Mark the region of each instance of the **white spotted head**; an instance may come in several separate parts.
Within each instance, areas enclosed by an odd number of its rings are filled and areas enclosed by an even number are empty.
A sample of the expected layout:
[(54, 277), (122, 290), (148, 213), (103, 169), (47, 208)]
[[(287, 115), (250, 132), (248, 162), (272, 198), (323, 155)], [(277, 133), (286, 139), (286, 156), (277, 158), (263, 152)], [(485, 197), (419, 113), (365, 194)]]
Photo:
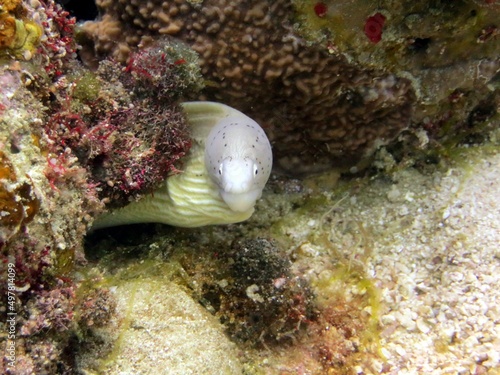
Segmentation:
[(252, 208), (257, 200), (261, 197), (262, 191), (269, 177), (272, 166), (272, 150), (268, 139), (262, 128), (253, 120), (241, 113), (234, 111), (227, 117), (223, 118), (211, 130), (206, 140), (205, 147), (205, 164), (208, 172), (213, 181), (218, 185), (221, 197), (233, 211), (246, 211)]

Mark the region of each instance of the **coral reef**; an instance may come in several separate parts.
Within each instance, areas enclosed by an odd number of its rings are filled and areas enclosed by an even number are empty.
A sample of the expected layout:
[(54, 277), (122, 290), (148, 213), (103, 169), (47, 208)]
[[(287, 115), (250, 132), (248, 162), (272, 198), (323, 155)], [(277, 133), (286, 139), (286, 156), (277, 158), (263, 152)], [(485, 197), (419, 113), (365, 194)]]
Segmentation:
[(91, 329), (95, 327), (102, 327), (108, 324), (110, 320), (114, 317), (117, 305), (114, 297), (108, 289), (101, 288), (97, 289), (88, 288), (91, 290), (85, 294), (80, 303), (76, 312), (79, 316), (80, 329)]
[[(0, 248), (4, 246), (11, 236), (17, 233), (21, 226), (28, 224), (38, 212), (40, 203), (38, 199), (32, 192), (32, 185), (26, 181), (21, 184), (17, 184), (17, 177), (12, 165), (4, 153), (0, 151), (0, 208), (2, 213), (0, 221)], [(11, 186), (15, 186), (14, 190)]]
[[(270, 5), (265, 2), (211, 1), (201, 3), (153, 1), (147, 6), (109, 2), (98, 2), (104, 15), (100, 21), (86, 23), (81, 27), (91, 41), (84, 52), (94, 48), (98, 56), (111, 56), (122, 61), (128, 60), (132, 45), (146, 45), (163, 33), (186, 41), (199, 54), (203, 77), (209, 81), (203, 96), (229, 104), (248, 114), (267, 129), (278, 161), (283, 168), (297, 172), (314, 170), (332, 166), (332, 161), (353, 163), (378, 144), (390, 141), (404, 128), (408, 126), (413, 92), (409, 81), (384, 72), (360, 69), (338, 54), (331, 54), (321, 46), (308, 46), (306, 41), (294, 33), (291, 20), (293, 8), (289, 1), (277, 1)], [(132, 30), (127, 27), (131, 24), (135, 25)]]
[[(355, 262), (334, 250), (337, 245), (330, 241), (325, 230), (306, 224), (311, 218), (324, 215), (326, 197), (321, 201), (311, 196), (309, 190), (283, 181), (275, 181), (276, 194), (258, 211), (251, 224), (186, 230), (164, 227), (140, 226), (135, 230), (116, 227), (104, 232), (96, 232), (88, 237), (86, 247), (88, 257), (96, 263), (96, 269), (106, 270), (106, 284), (117, 289), (121, 314), (125, 319), (118, 329), (120, 343), (108, 360), (93, 362), (100, 349), (91, 347), (89, 353), (79, 355), (83, 368), (129, 368), (148, 368), (153, 358), (168, 367), (177, 368), (184, 357), (173, 357), (162, 351), (144, 357), (142, 349), (164, 340), (169, 348), (173, 341), (188, 351), (196, 351), (199, 341), (206, 337), (203, 328), (196, 337), (185, 331), (184, 325), (198, 309), (194, 307), (177, 316), (177, 304), (191, 297), (219, 320), (218, 329), (224, 329), (240, 352), (237, 361), (246, 373), (259, 374), (295, 373), (301, 370), (313, 374), (353, 374), (357, 366), (370, 369), (383, 361), (378, 353), (379, 335), (379, 294), (361, 264), (369, 256), (359, 257)], [(169, 323), (173, 313), (176, 317), (177, 327), (164, 336), (165, 323), (158, 322), (158, 313)], [(203, 352), (207, 362), (218, 358), (217, 348), (228, 343), (221, 340), (211, 351)], [(278, 242), (254, 236), (252, 232), (276, 237)], [(113, 336), (117, 329), (113, 326), (104, 328), (105, 336)], [(163, 311), (158, 306), (176, 300), (180, 301)], [(185, 368), (191, 368), (199, 359), (185, 360)], [(183, 332), (190, 340), (190, 344), (177, 337)], [(223, 363), (234, 360), (232, 349)], [(287, 213), (291, 223), (275, 212)], [(206, 329), (212, 327), (214, 321), (206, 321)], [(309, 242), (303, 237), (314, 231)], [(256, 224), (262, 220), (266, 225), (259, 228)], [(196, 325), (205, 318), (199, 317)], [(165, 370), (169, 374), (176, 371)]]
[[(448, 146), (470, 141), (470, 135), (484, 133), (485, 124), (495, 125), (495, 121), (487, 121), (498, 117), (498, 75), (500, 64), (498, 57), (498, 18), (500, 7), (496, 1), (459, 1), (451, 3), (416, 1), (403, 1), (396, 5), (389, 0), (375, 3), (345, 1), (340, 3), (327, 1), (322, 4), (328, 11), (320, 18), (311, 11), (310, 1), (293, 0), (297, 14), (297, 32), (312, 43), (318, 43), (345, 56), (363, 66), (390, 71), (396, 75), (410, 79), (416, 95), (409, 133), (419, 132), (423, 128), (432, 142), (426, 146), (437, 146), (435, 141)], [(412, 148), (406, 143), (408, 151)]]
[[(200, 85), (196, 54), (179, 43), (161, 45), (157, 50), (157, 69), (163, 72), (174, 71), (161, 82), (148, 82), (135, 91), (135, 74), (110, 61), (103, 62), (97, 72), (90, 72), (78, 62), (73, 34), (75, 19), (52, 1), (3, 2), (0, 11), (2, 31), (0, 35), (0, 263), (1, 275), (12, 275), (10, 284), (1, 283), (0, 291), (4, 297), (9, 292), (9, 307), (17, 316), (10, 330), (15, 340), (15, 361), (8, 360), (6, 351), (1, 354), (0, 373), (71, 373), (73, 364), (66, 352), (71, 351), (75, 336), (93, 335), (93, 331), (112, 311), (112, 297), (104, 298), (105, 289), (95, 290), (74, 279), (74, 269), (86, 263), (82, 247), (83, 239), (95, 216), (103, 211), (105, 206), (121, 205), (149, 191), (176, 170), (174, 165), (189, 148), (190, 140), (183, 116), (175, 103)], [(169, 90), (169, 97), (165, 91), (160, 105), (155, 84)], [(7, 39), (8, 28), (15, 20), (15, 32), (13, 41)], [(138, 57), (134, 72), (149, 62)], [(2, 335), (1, 346), (11, 346), (12, 339)], [(2, 298), (2, 311), (6, 311), (6, 299)], [(6, 328), (7, 322), (2, 319), (1, 328)]]
[[(298, 174), (344, 165), (351, 167), (371, 154), (380, 145), (390, 143), (406, 128), (412, 134), (419, 129), (437, 128), (455, 143), (463, 140), (473, 127), (477, 131), (482, 125), (469, 126), (469, 117), (476, 112), (486, 113), (483, 119), (492, 118), (497, 113), (498, 91), (492, 80), (498, 70), (496, 27), (497, 3), (462, 1), (448, 5), (438, 2), (427, 11), (427, 2), (406, 2), (395, 7), (391, 1), (375, 3), (360, 1), (323, 2), (280, 0), (270, 4), (264, 1), (210, 0), (201, 2), (156, 0), (145, 3), (97, 1), (102, 17), (96, 21), (83, 23), (82, 32), (86, 37), (82, 56), (110, 56), (126, 62), (135, 46), (145, 46), (162, 35), (168, 35), (187, 42), (200, 56), (201, 71), (209, 83), (202, 97), (226, 103), (250, 115), (267, 129), (279, 164), (283, 169)], [(464, 95), (459, 109), (449, 104), (450, 95), (457, 90)], [(429, 137), (442, 141), (434, 130)], [(454, 129), (447, 125), (454, 122)]]
[[(102, 17), (80, 27), (81, 52), (74, 39), (75, 19), (52, 1), (2, 1), (0, 13), (0, 270), (7, 281), (0, 284), (1, 312), (15, 313), (15, 319), (2, 319), (0, 372), (7, 374), (157, 372), (158, 366), (172, 373), (186, 372), (355, 374), (415, 372), (494, 373), (500, 365), (498, 293), (498, 138), (498, 87), (498, 3), (489, 1), (413, 2), (320, 1), (278, 0), (273, 2), (228, 0), (98, 1)], [(96, 215), (149, 193), (169, 175), (177, 172), (190, 145), (190, 134), (177, 102), (198, 97), (227, 102), (257, 119), (270, 135), (280, 168), (299, 175), (340, 165), (353, 166), (382, 145), (365, 177), (341, 182), (337, 171), (299, 181), (273, 175), (250, 223), (189, 230), (147, 225), (86, 235)], [(431, 146), (440, 150), (417, 155), (412, 150)], [(85, 68), (77, 58), (77, 51), (93, 69)], [(491, 145), (472, 147), (489, 138)]]
[(145, 97), (156, 102), (164, 105), (180, 98), (186, 99), (188, 93), (192, 95), (203, 88), (200, 69), (198, 63), (198, 55), (183, 43), (178, 42), (167, 39), (161, 39), (147, 48), (143, 49), (132, 55), (126, 68), (126, 73), (122, 79), (125, 83), (126, 87), (133, 91), (139, 97)]
[(423, 73), (422, 68), (431, 69), (455, 64), (462, 59), (468, 61), (486, 59), (496, 59), (498, 47), (491, 36), (487, 36), (497, 22), (499, 6), (496, 2), (462, 0), (451, 3), (435, 1), (430, 3), (425, 1), (402, 1), (397, 4), (385, 0), (374, 3), (358, 1), (344, 1), (340, 2), (326, 1), (321, 4), (328, 10), (320, 17), (311, 10), (311, 1), (303, 0), (292, 0), (297, 13), (298, 22), (297, 29), (309, 41), (324, 43), (361, 63), (381, 68), (389, 68), (395, 71), (402, 69), (415, 75), (416, 80)]
[[(54, 23), (56, 19), (67, 20), (64, 26), (71, 27), (72, 23), (63, 10), (50, 2), (45, 8), (36, 2), (18, 2), (14, 12), (21, 20), (37, 19), (36, 29), (40, 31), (38, 46), (27, 36), (22, 48), (5, 50), (0, 59), (1, 102), (0, 107), (0, 208), (2, 218), (0, 233), (0, 274), (6, 275), (8, 269), (10, 284), (2, 283), (0, 291), (4, 297), (9, 290), (9, 312), (16, 314), (11, 337), (2, 336), (2, 347), (14, 342), (13, 362), (7, 359), (7, 352), (3, 352), (0, 364), (0, 371), (7, 374), (50, 373), (65, 373), (70, 368), (61, 358), (74, 324), (74, 308), (78, 303), (75, 293), (77, 286), (68, 276), (74, 264), (83, 261), (82, 241), (91, 220), (90, 216), (103, 209), (94, 190), (89, 188), (84, 169), (75, 164), (76, 159), (67, 154), (63, 164), (55, 166), (49, 153), (49, 144), (44, 128), (48, 115), (48, 96), (57, 94), (58, 88), (55, 83), (57, 67), (61, 68), (77, 56), (71, 53), (76, 48), (72, 40), (61, 40), (62, 24)], [(56, 187), (48, 177), (59, 167), (60, 179)], [(62, 53), (55, 54), (53, 48), (67, 46)], [(6, 311), (3, 306), (7, 299), (2, 298), (2, 311)], [(7, 321), (2, 319), (2, 331)], [(45, 38), (40, 38), (42, 29)]]

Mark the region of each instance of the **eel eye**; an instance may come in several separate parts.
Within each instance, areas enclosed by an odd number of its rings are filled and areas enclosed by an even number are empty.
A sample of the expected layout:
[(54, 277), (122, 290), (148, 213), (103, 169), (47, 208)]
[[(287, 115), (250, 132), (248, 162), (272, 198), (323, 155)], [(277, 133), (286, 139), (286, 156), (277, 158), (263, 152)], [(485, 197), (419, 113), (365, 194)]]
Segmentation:
[(222, 172), (223, 168), (222, 163), (219, 167), (218, 173), (220, 174), (218, 175), (222, 175)]
[(254, 176), (257, 176), (259, 171), (258, 168), (258, 166), (256, 165), (254, 165)]

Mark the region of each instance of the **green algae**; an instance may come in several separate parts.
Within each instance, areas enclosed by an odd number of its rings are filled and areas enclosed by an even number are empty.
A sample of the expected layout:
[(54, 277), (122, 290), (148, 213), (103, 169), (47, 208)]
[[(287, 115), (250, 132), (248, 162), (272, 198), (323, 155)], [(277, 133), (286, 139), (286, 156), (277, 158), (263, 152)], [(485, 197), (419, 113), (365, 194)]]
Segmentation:
[(93, 73), (89, 71), (85, 71), (81, 76), (68, 76), (69, 80), (76, 83), (72, 92), (72, 97), (85, 103), (91, 103), (98, 99), (100, 92), (102, 88), (102, 84), (99, 78)]
[(67, 248), (58, 250), (55, 254), (55, 259), (53, 273), (58, 277), (62, 277), (70, 275), (74, 268), (75, 258), (75, 248)]

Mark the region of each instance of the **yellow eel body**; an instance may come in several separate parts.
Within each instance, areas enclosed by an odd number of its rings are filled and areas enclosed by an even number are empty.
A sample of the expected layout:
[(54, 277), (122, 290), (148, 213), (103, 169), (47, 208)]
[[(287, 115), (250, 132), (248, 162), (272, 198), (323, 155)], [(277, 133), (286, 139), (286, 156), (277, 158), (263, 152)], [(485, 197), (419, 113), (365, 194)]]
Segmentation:
[[(205, 149), (207, 138), (213, 129), (223, 120), (231, 119), (231, 124), (239, 121), (246, 125), (250, 121), (255, 122), (240, 112), (228, 106), (219, 103), (209, 102), (189, 102), (182, 105), (192, 132), (192, 147), (183, 159), (183, 168), (182, 172), (169, 177), (151, 194), (131, 203), (124, 207), (114, 210), (99, 217), (93, 223), (92, 230), (108, 227), (135, 223), (156, 222), (181, 227), (196, 227), (208, 225), (227, 224), (245, 221), (253, 214), (256, 199), (260, 198), (261, 192), (269, 176), (271, 165), (267, 163), (268, 169), (256, 177), (250, 202), (243, 205), (243, 210), (236, 211), (230, 208), (221, 196), (223, 192), (216, 176), (207, 173), (206, 162), (206, 152), (212, 152)], [(264, 151), (271, 153), (269, 142), (265, 136)], [(245, 162), (253, 157), (251, 152), (245, 156)], [(233, 159), (233, 155), (222, 155), (226, 158)], [(266, 160), (272, 160), (272, 155), (266, 155)], [(259, 135), (264, 134), (259, 125)], [(260, 191), (255, 194), (255, 185)], [(261, 154), (254, 157), (260, 158)], [(255, 148), (255, 144), (249, 147)]]

